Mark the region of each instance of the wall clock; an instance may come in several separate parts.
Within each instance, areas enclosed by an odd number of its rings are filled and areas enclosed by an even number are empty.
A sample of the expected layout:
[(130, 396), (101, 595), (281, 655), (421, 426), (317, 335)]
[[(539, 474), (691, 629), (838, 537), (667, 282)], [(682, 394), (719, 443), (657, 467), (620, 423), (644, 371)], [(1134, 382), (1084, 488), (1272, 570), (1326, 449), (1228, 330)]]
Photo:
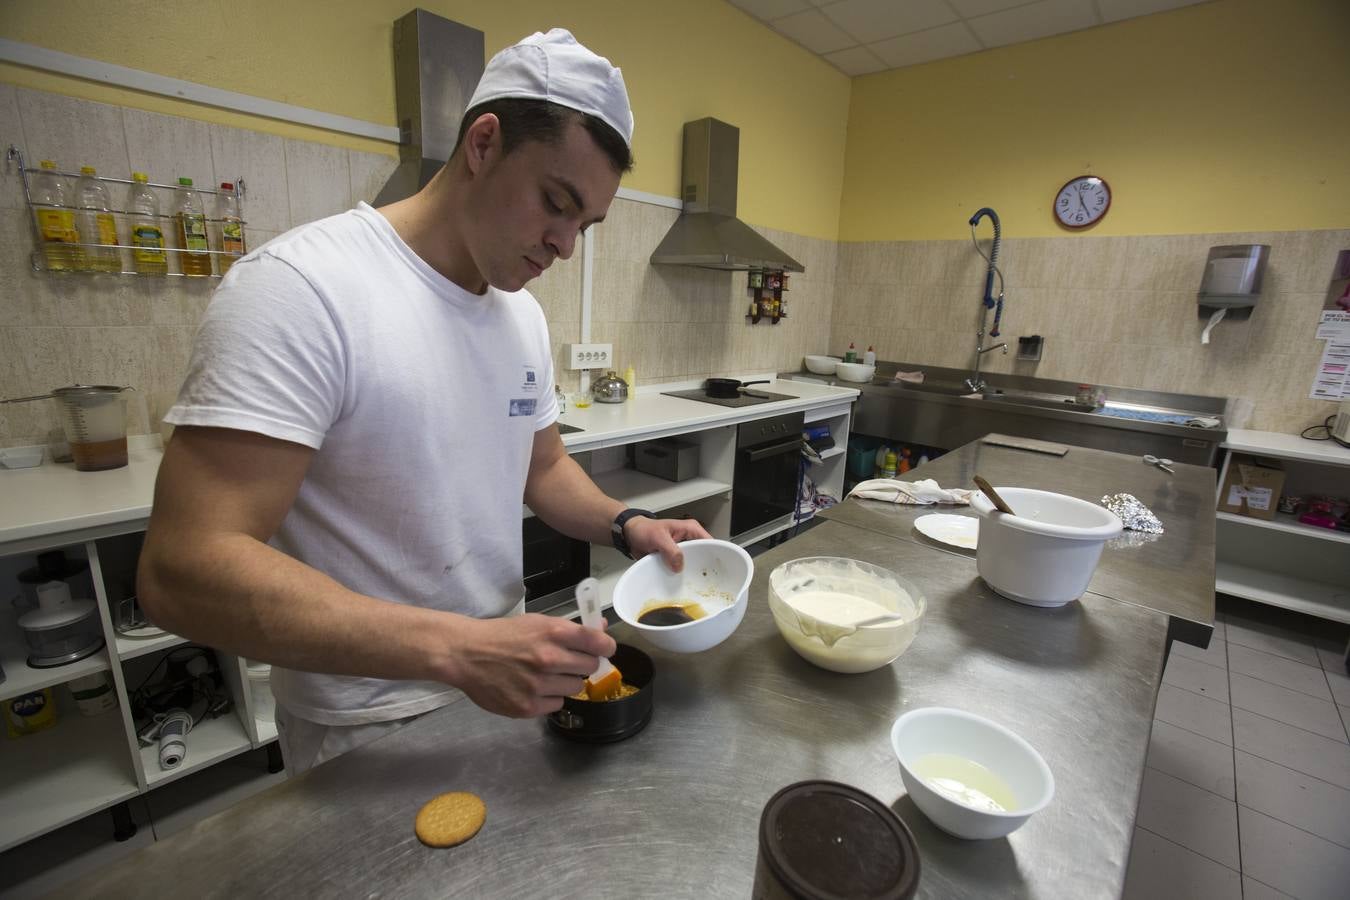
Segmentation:
[(1059, 222), (1068, 228), (1083, 228), (1095, 224), (1105, 216), (1111, 205), (1111, 190), (1103, 179), (1093, 176), (1079, 176), (1068, 181), (1057, 193), (1053, 206), (1055, 215)]

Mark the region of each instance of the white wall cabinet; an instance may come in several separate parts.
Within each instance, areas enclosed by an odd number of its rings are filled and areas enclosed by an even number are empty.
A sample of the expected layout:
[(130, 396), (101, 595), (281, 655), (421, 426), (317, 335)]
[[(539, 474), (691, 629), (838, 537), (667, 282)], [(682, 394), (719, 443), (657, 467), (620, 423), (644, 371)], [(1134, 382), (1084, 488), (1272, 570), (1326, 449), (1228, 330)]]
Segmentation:
[[(1270, 521), (1220, 511), (1216, 513), (1216, 592), (1290, 609), (1338, 622), (1350, 623), (1350, 533), (1302, 524), (1295, 515), (1279, 513)], [(1314, 441), (1287, 434), (1232, 429), (1224, 443), (1225, 456), (1218, 483), (1221, 490), (1234, 452), (1276, 462), (1286, 471), (1283, 494), (1305, 496), (1316, 494), (1350, 497), (1350, 450), (1326, 441)]]

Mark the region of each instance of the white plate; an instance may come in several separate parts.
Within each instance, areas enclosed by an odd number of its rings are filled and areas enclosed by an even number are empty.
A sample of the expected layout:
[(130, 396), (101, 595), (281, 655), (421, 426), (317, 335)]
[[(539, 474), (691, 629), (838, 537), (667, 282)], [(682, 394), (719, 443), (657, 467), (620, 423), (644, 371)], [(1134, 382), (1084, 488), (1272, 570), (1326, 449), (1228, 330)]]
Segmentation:
[(936, 541), (964, 549), (976, 550), (978, 541), (979, 519), (974, 517), (949, 514), (928, 514), (917, 518), (914, 522), (914, 527), (926, 536)]
[(149, 625), (145, 625), (131, 630), (118, 632), (119, 636), (135, 639), (142, 639), (156, 637), (166, 634), (164, 630), (155, 626)]

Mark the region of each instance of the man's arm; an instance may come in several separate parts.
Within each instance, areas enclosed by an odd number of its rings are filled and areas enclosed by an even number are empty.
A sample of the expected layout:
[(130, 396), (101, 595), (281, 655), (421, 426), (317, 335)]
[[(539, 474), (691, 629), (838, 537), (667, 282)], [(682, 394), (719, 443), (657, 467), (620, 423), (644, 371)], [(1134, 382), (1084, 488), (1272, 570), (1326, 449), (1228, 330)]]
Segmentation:
[[(531, 462), (526, 485), (525, 500), (533, 512), (552, 527), (572, 537), (603, 545), (611, 544), (610, 527), (615, 517), (625, 509), (625, 504), (607, 496), (566, 452), (557, 428), (550, 426), (535, 432)], [(651, 519), (639, 516), (631, 519), (625, 524), (624, 533), (635, 558), (658, 551), (674, 571), (682, 569), (683, 557), (676, 542), (690, 539), (711, 537), (707, 531), (695, 520)]]
[(614, 652), (613, 639), (559, 618), (529, 615), (510, 619), (482, 620), (361, 595), (266, 544), (293, 504), (314, 451), (301, 445), (231, 429), (180, 427), (166, 449), (157, 480), (151, 519), (138, 568), (138, 596), (153, 621), (170, 631), (238, 655), (301, 670), (392, 679), (435, 680), (461, 688), (477, 705), (505, 715), (532, 716), (560, 708), (562, 696), (580, 690), (582, 677), (595, 669), (596, 657)]

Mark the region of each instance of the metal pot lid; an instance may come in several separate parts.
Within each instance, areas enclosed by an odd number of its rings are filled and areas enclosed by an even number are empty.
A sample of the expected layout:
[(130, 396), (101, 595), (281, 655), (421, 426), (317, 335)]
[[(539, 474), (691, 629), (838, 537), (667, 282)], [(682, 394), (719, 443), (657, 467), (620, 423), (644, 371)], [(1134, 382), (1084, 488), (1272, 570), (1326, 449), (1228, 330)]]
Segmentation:
[(51, 395), (64, 398), (68, 397), (93, 396), (109, 394), (115, 394), (135, 389), (128, 386), (104, 385), (89, 385), (78, 384), (54, 389)]
[(73, 599), (69, 602), (53, 609), (46, 610), (39, 608), (26, 613), (19, 618), (19, 626), (26, 631), (44, 631), (66, 627), (80, 622), (91, 617), (96, 610), (95, 601), (87, 599)]

